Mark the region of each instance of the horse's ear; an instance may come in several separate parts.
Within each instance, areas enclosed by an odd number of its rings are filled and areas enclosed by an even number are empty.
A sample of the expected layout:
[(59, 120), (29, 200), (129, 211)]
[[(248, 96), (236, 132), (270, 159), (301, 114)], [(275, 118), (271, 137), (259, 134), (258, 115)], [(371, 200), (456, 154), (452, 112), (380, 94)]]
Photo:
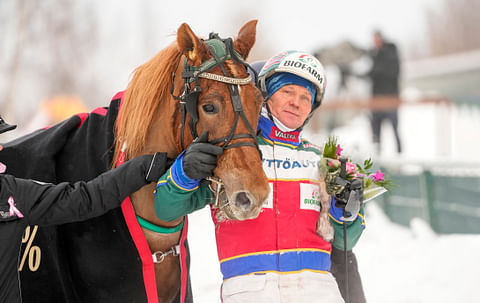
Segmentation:
[(201, 64), (208, 53), (208, 50), (203, 42), (198, 38), (187, 24), (183, 23), (179, 28), (177, 32), (177, 43), (179, 51), (186, 55), (188, 59), (190, 64), (194, 66), (198, 66)]
[(250, 52), (250, 51), (254, 44), (256, 39), (256, 27), (258, 20), (251, 20), (242, 27), (239, 32), (237, 37), (234, 42), (234, 47), (237, 52), (246, 60)]

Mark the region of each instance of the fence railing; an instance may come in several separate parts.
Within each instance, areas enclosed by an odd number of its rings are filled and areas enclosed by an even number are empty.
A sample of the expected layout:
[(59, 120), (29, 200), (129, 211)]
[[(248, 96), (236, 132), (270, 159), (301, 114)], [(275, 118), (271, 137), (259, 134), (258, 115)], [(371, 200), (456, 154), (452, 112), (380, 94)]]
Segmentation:
[(381, 167), (396, 184), (391, 192), (384, 195), (377, 200), (392, 221), (407, 226), (414, 217), (419, 217), (429, 223), (433, 230), (439, 233), (480, 233), (480, 164), (466, 166), (441, 163), (443, 165), (417, 165), (416, 169), (404, 169), (405, 164), (401, 165), (397, 164)]

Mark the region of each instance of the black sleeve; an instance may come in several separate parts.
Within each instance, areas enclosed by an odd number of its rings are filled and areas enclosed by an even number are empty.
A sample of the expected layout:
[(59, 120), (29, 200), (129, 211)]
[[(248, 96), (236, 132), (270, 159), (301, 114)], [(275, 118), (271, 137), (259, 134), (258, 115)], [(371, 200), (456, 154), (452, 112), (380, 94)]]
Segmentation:
[[(73, 184), (64, 182), (57, 185), (49, 184), (43, 184), (30, 180), (12, 178), (9, 182), (16, 182), (8, 187), (15, 188), (16, 195), (25, 202), (19, 204), (24, 210), (20, 209), (30, 224), (44, 225), (59, 224), (85, 220), (103, 214), (109, 210), (120, 206), (125, 198), (145, 185), (153, 178), (164, 173), (166, 161), (166, 153), (158, 153), (154, 155), (143, 155), (128, 161), (118, 167), (103, 174), (88, 182), (79, 181)], [(148, 180), (146, 175), (150, 176)]]

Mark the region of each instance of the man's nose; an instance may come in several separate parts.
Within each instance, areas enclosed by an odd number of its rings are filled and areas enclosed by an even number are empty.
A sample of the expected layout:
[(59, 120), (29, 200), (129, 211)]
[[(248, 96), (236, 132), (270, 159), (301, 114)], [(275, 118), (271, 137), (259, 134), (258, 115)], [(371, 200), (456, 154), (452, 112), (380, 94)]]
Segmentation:
[(300, 103), (300, 96), (295, 94), (293, 94), (290, 99), (290, 104), (296, 107), (298, 107)]

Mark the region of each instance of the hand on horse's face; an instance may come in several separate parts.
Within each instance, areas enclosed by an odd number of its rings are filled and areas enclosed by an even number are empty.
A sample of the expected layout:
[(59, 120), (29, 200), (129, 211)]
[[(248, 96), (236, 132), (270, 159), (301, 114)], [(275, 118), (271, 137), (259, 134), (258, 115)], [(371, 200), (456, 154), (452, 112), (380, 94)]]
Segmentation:
[(187, 148), (184, 155), (183, 160), (183, 168), (185, 173), (189, 178), (194, 179), (203, 179), (207, 177), (212, 176), (213, 171), (216, 167), (217, 163), (217, 157), (223, 153), (223, 148), (212, 144), (208, 142), (208, 132), (204, 132), (191, 144)]

